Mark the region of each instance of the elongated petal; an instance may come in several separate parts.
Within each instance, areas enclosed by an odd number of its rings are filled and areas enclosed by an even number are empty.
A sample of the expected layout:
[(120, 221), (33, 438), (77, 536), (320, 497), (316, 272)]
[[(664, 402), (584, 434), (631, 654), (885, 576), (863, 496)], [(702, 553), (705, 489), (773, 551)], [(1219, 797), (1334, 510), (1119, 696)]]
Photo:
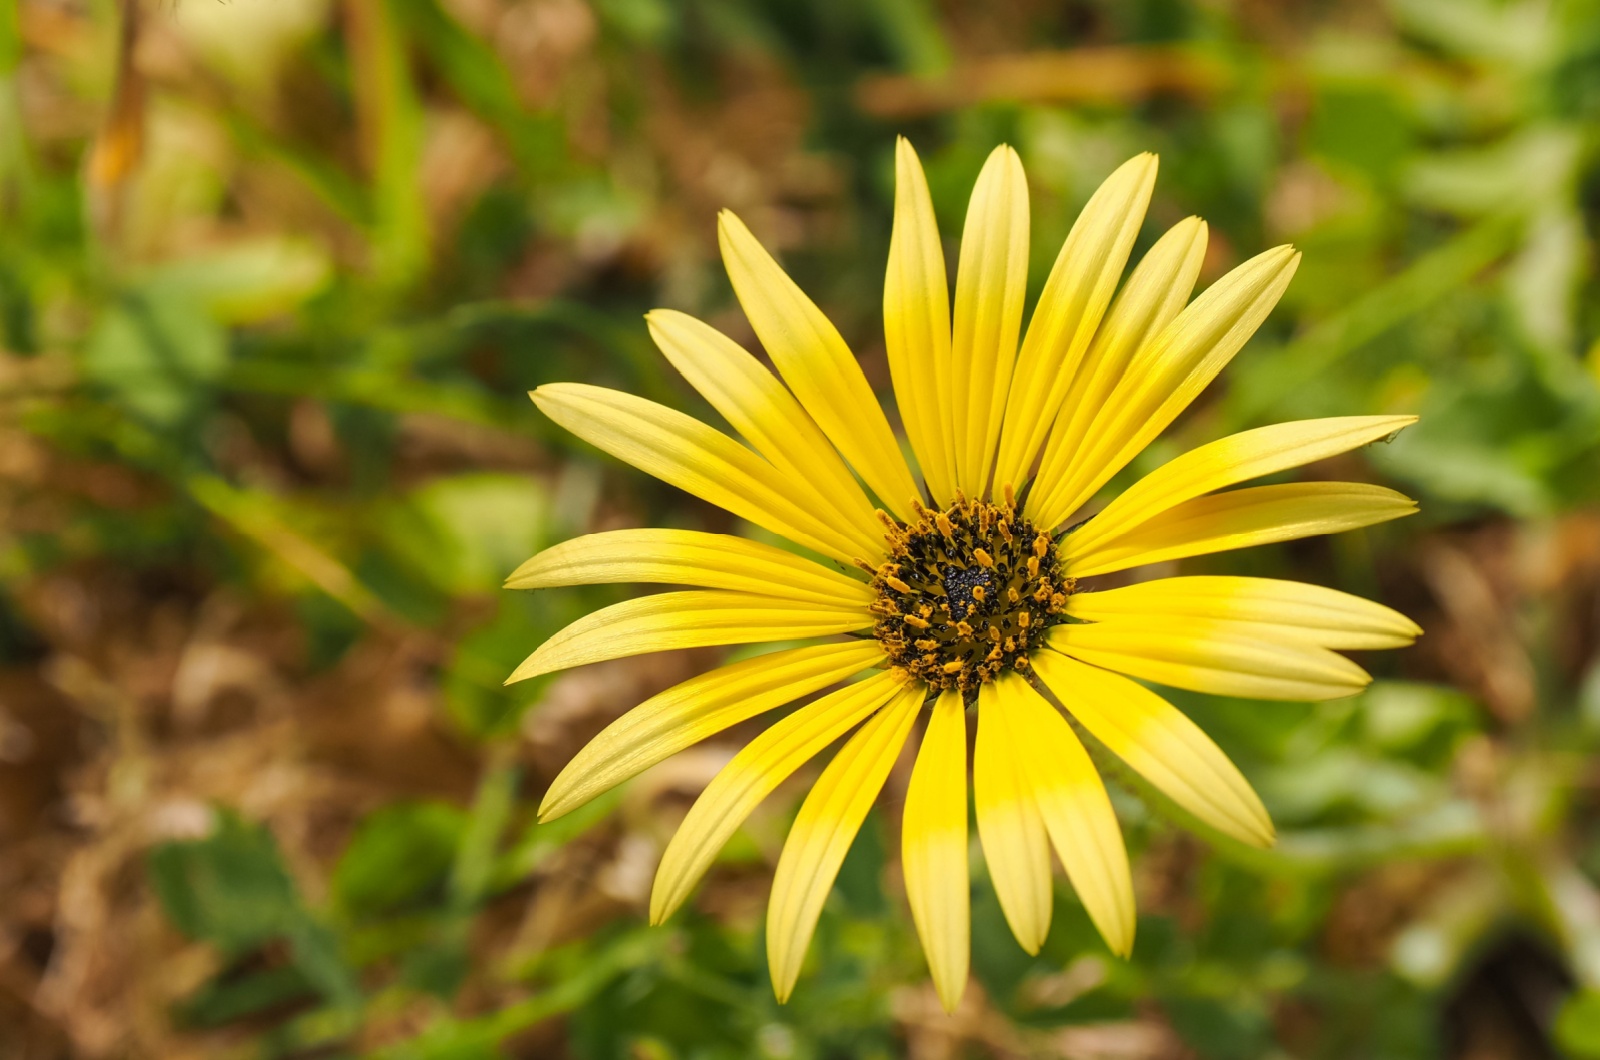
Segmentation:
[(1073, 577), (1081, 578), (1151, 563), (1355, 529), (1413, 514), (1417, 505), (1407, 497), (1384, 487), (1354, 483), (1314, 482), (1252, 487), (1198, 498), (1173, 507), (1129, 533), (1077, 556), (1070, 551), (1071, 534), (1064, 541), (1064, 570)]
[(880, 672), (830, 694), (790, 714), (756, 736), (714, 778), (694, 804), (664, 851), (652, 889), (650, 922), (659, 924), (681, 905), (727, 841), (760, 802), (802, 765), (886, 704), (908, 695), (907, 688), (895, 674)]
[(1066, 499), (1054, 499), (1054, 487), (1066, 480), (1078, 453), (1085, 448), (1091, 427), (1122, 380), (1132, 359), (1182, 311), (1197, 279), (1208, 243), (1208, 229), (1201, 219), (1191, 216), (1169, 230), (1144, 257), (1115, 301), (1072, 380), (1041, 457), (1037, 483), (1027, 509), (1040, 525), (1056, 526), (1073, 512), (1059, 509)]
[(1222, 278), (1185, 309), (1152, 341), (1136, 352), (1122, 378), (1089, 429), (1085, 449), (1072, 455), (1068, 472), (1031, 511), (1060, 520), (1071, 514), (1169, 425), (1218, 374), (1264, 321), (1294, 275), (1300, 256), (1289, 247), (1278, 247), (1251, 259)]
[(684, 414), (633, 395), (582, 384), (560, 383), (543, 386), (530, 394), (536, 405), (550, 418), (580, 438), (651, 475), (808, 548), (847, 563), (859, 557), (873, 560), (885, 555), (885, 546), (873, 526), (837, 525), (794, 502), (783, 475), (762, 457), (720, 432)]
[(961, 693), (947, 690), (939, 697), (931, 713), (906, 794), (902, 835), (902, 860), (907, 898), (942, 1006), (951, 1013), (958, 1006), (968, 978), (970, 950), (970, 891), (968, 870), (966, 724)]
[(1069, 615), (1088, 621), (1138, 626), (1157, 621), (1194, 619), (1225, 622), (1245, 635), (1268, 639), (1302, 640), (1330, 649), (1382, 649), (1406, 646), (1422, 633), (1419, 626), (1394, 609), (1334, 589), (1297, 582), (1262, 578), (1219, 576), (1194, 576), (1159, 579), (1104, 591), (1075, 593), (1068, 600)]
[(1048, 934), (1052, 913), (1051, 876), (1048, 837), (1027, 773), (1019, 765), (1027, 751), (1021, 744), (1024, 737), (1014, 710), (999, 698), (994, 681), (980, 686), (978, 728), (974, 761), (974, 798), (977, 827), (988, 870), (1005, 918), (1023, 950), (1036, 955)]
[(830, 321), (787, 275), (736, 216), (726, 210), (719, 216), (719, 232), (724, 262), (739, 301), (774, 365), (812, 418), (888, 510), (905, 520), (911, 513), (911, 501), (921, 496), (882, 410), (853, 354)]
[(873, 506), (835, 450), (793, 396), (769, 370), (735, 342), (696, 318), (670, 310), (656, 310), (646, 317), (653, 338), (670, 362), (748, 441), (785, 475), (789, 490), (806, 496), (819, 510), (833, 509), (842, 523), (870, 527), (876, 524)]
[(1156, 515), (1186, 501), (1241, 482), (1330, 457), (1390, 435), (1415, 422), (1415, 416), (1371, 416), (1334, 418), (1283, 423), (1239, 433), (1193, 449), (1146, 475), (1066, 540), (1068, 555), (1083, 554), (1143, 524)]
[(786, 1002), (798, 977), (817, 919), (849, 848), (900, 753), (924, 696), (921, 685), (909, 684), (855, 733), (824, 770), (799, 810), (776, 866), (766, 925), (767, 955), (775, 993), (779, 1003)]
[(534, 589), (559, 586), (632, 582), (685, 585), (742, 591), (827, 604), (850, 603), (869, 605), (874, 597), (868, 584), (781, 549), (736, 536), (678, 529), (640, 528), (604, 532), (575, 538), (551, 547), (521, 565), (505, 583), (509, 589)]
[(885, 656), (875, 641), (858, 641), (787, 649), (730, 664), (689, 679), (644, 701), (610, 724), (575, 755), (550, 786), (539, 806), (540, 821), (554, 820), (670, 756), (736, 724), (820, 690), (881, 663)]
[(1265, 640), (1241, 635), (1227, 623), (1176, 619), (1136, 626), (1120, 623), (1067, 624), (1054, 627), (1045, 639), (1049, 647), (1087, 663), (1165, 685), (1213, 694), (1281, 700), (1316, 701), (1353, 695), (1370, 683), (1371, 677), (1352, 661), (1311, 643)]
[(1225, 754), (1190, 720), (1160, 696), (1129, 679), (1052, 651), (1043, 651), (1033, 656), (1034, 671), (1077, 719), (1094, 736), (1180, 806), (1223, 833), (1253, 846), (1268, 847), (1276, 837), (1269, 817), (1257, 794)]
[(512, 673), (507, 684), (571, 667), (638, 654), (682, 648), (792, 640), (847, 632), (871, 626), (874, 617), (858, 604), (829, 605), (738, 592), (693, 590), (655, 594), (625, 601), (584, 616), (551, 636)]
[(1027, 184), (1019, 157), (1008, 145), (992, 151), (974, 187), (962, 236), (953, 320), (950, 436), (955, 443), (957, 485), (968, 497), (982, 497), (988, 482), (1006, 406), (1021, 323), (1027, 278), (1029, 225)]
[(911, 143), (903, 137), (897, 140), (895, 216), (884, 293), (884, 324), (888, 362), (902, 418), (936, 507), (946, 507), (954, 497), (954, 466), (945, 413), (950, 398), (951, 348), (950, 297), (944, 255), (925, 174)]
[(1047, 435), (1115, 291), (1144, 218), (1158, 169), (1156, 156), (1146, 153), (1129, 160), (1108, 177), (1088, 202), (1063, 245), (1040, 297), (1020, 349), (1010, 389), (994, 479), (997, 490), (1007, 484), (1020, 488)]
[(1135, 906), (1127, 857), (1120, 830), (1101, 779), (1087, 753), (1066, 719), (1019, 675), (1012, 673), (995, 680), (1002, 709), (1008, 712), (1021, 757), (1016, 765), (1027, 772), (1048, 837), (1089, 915), (1113, 953), (1126, 957), (1131, 950), (1135, 931)]

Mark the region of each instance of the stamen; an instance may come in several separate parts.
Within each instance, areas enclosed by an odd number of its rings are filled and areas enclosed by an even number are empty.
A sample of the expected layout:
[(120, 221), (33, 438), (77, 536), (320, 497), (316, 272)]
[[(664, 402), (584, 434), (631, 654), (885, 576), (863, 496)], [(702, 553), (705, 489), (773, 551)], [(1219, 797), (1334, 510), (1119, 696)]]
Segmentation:
[(1007, 671), (1026, 669), (1028, 655), (1048, 627), (1061, 619), (1073, 583), (1058, 572), (1053, 538), (1039, 532), (1015, 511), (1015, 492), (1005, 488), (1005, 505), (970, 499), (961, 493), (941, 512), (914, 502), (915, 522), (903, 525), (884, 518), (892, 558), (874, 569), (873, 586), (879, 595), (869, 609), (878, 617), (873, 630), (892, 665), (933, 688), (969, 691)]

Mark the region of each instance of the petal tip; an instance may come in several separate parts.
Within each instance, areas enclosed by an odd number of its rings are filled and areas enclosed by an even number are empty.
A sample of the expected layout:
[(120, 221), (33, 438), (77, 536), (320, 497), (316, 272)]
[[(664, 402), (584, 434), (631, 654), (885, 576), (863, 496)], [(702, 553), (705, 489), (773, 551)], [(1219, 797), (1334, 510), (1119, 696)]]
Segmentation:
[(964, 994), (966, 982), (963, 978), (959, 984), (951, 986), (935, 981), (935, 988), (943, 1011), (948, 1015), (953, 1015), (958, 1009)]

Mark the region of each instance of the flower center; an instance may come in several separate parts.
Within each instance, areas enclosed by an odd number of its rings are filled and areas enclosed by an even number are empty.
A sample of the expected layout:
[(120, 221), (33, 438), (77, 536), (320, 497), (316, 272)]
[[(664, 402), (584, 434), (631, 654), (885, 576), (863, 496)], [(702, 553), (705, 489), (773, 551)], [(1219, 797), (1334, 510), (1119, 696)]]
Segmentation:
[(875, 571), (872, 585), (879, 595), (871, 608), (878, 618), (873, 631), (894, 666), (902, 667), (934, 688), (970, 691), (1008, 669), (1027, 670), (1029, 652), (1064, 611), (1072, 582), (1059, 573), (1054, 541), (1019, 515), (1009, 493), (1003, 505), (959, 498), (949, 508), (936, 512), (917, 505), (917, 521), (909, 525), (889, 521), (890, 557)]

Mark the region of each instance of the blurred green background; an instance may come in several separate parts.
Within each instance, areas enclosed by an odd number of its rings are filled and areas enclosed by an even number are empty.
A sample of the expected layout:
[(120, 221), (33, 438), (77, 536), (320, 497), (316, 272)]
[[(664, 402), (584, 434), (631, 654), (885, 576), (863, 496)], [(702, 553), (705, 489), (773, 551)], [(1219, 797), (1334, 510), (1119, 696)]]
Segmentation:
[[(0, 1057), (1059, 1058), (1086, 1060), (1600, 1057), (1600, 286), (1600, 0), (678, 0), (0, 0)], [(629, 659), (502, 689), (499, 681), (545, 635), (625, 589), (501, 592), (500, 579), (536, 549), (589, 529), (656, 524), (735, 529), (725, 517), (580, 445), (537, 416), (523, 392), (546, 381), (580, 379), (703, 410), (647, 342), (642, 312), (677, 306), (753, 342), (716, 259), (715, 211), (732, 207), (775, 249), (886, 386), (880, 315), (896, 133), (917, 143), (945, 233), (958, 233), (972, 179), (996, 142), (1017, 146), (1032, 184), (1034, 292), (1089, 192), (1131, 153), (1159, 151), (1162, 170), (1141, 245), (1190, 212), (1213, 225), (1203, 284), (1270, 244), (1293, 240), (1306, 258), (1283, 304), (1222, 380), (1117, 485), (1191, 444), (1282, 418), (1415, 411), (1424, 419), (1398, 441), (1309, 472), (1390, 483), (1421, 500), (1421, 516), (1369, 531), (1184, 564), (1185, 570), (1287, 575), (1363, 593), (1409, 612), (1428, 630), (1416, 648), (1363, 660), (1380, 678), (1362, 697), (1315, 705), (1179, 698), (1261, 789), (1283, 839), (1266, 853), (1193, 839), (1124, 772), (1107, 763), (1133, 855), (1141, 916), (1133, 960), (1111, 959), (1059, 879), (1055, 931), (1036, 960), (1014, 945), (982, 872), (974, 875), (974, 983), (957, 1015), (943, 1016), (927, 983), (896, 868), (899, 779), (852, 849), (793, 1003), (773, 1003), (759, 940), (768, 878), (798, 787), (776, 796), (738, 837), (686, 913), (653, 930), (642, 916), (659, 848), (731, 744), (693, 750), (566, 820), (535, 826), (537, 795), (580, 744), (628, 705), (715, 662), (711, 652)]]

